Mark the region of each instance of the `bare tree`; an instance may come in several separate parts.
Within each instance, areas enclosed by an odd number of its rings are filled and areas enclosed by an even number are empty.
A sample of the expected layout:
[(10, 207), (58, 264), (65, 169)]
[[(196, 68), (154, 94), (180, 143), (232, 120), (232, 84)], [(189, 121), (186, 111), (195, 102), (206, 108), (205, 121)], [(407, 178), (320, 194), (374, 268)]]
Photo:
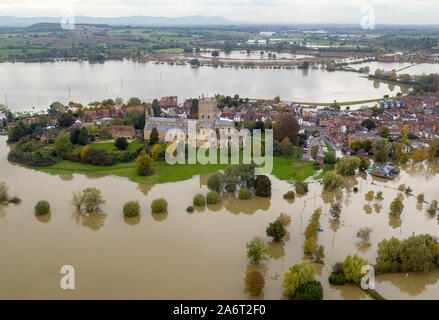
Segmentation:
[(370, 237), (370, 235), (372, 231), (373, 230), (367, 227), (363, 227), (365, 228), (362, 228), (358, 231), (357, 236), (359, 238), (362, 240), (363, 245), (369, 243)]

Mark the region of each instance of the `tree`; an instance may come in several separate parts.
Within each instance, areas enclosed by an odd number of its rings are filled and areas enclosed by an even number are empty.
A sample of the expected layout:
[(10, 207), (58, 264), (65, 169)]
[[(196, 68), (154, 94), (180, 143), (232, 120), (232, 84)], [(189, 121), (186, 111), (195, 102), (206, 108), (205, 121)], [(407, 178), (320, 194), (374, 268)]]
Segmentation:
[(368, 261), (365, 259), (356, 255), (356, 254), (352, 256), (349, 254), (344, 261), (343, 266), (345, 277), (348, 282), (351, 282), (359, 284), (363, 276), (361, 270), (364, 265), (368, 265)]
[(87, 145), (89, 143), (90, 139), (89, 134), (86, 128), (84, 127), (83, 126), (80, 130), (78, 137), (78, 143), (81, 145)]
[(191, 116), (197, 114), (199, 109), (199, 100), (197, 99), (192, 99), (190, 109), (190, 114)]
[(283, 145), (282, 150), (282, 155), (285, 156), (292, 156), (294, 153), (294, 145), (291, 143), (287, 143)]
[(286, 230), (283, 224), (279, 220), (273, 221), (275, 222), (270, 223), (266, 230), (267, 235), (274, 238), (272, 239), (275, 241), (280, 241), (285, 235), (286, 234)]
[(427, 208), (427, 212), (431, 215), (435, 215), (437, 213), (438, 207), (438, 202), (437, 200), (433, 200), (430, 205), (428, 209)]
[(156, 144), (152, 147), (151, 152), (151, 157), (153, 161), (156, 161), (159, 156), (161, 152), (161, 148), (160, 144)]
[(390, 147), (390, 144), (388, 140), (384, 138), (379, 138), (374, 144), (374, 160), (377, 162), (385, 162), (388, 158), (389, 151)]
[(297, 182), (295, 185), (295, 189), (297, 194), (304, 194), (308, 192), (309, 191), (308, 184), (309, 183), (303, 182)]
[(370, 132), (370, 130), (376, 128), (376, 124), (375, 121), (374, 121), (370, 119), (365, 119), (361, 124), (362, 126), (367, 128)]
[(323, 300), (323, 288), (320, 282), (315, 280), (307, 283), (303, 285), (298, 288), (296, 296), (293, 298), (296, 300)]
[(157, 129), (154, 127), (153, 127), (150, 134), (149, 143), (151, 145), (157, 144), (159, 141), (159, 135)]
[(126, 138), (124, 137), (118, 137), (115, 142), (114, 144), (117, 149), (120, 150), (126, 150), (128, 147), (128, 143)]
[(336, 189), (342, 186), (343, 182), (343, 180), (342, 176), (336, 173), (335, 171), (331, 170), (325, 174), (322, 180), (323, 184), (323, 189), (329, 191), (335, 190)]
[(66, 134), (59, 136), (55, 141), (55, 152), (57, 156), (63, 158), (70, 154), (73, 150), (70, 138), (67, 134)]
[(376, 69), (376, 71), (374, 73), (374, 77), (378, 79), (380, 79), (382, 75), (382, 70), (378, 69)]
[(403, 197), (402, 194), (398, 194), (398, 196), (394, 199), (390, 205), (390, 214), (394, 216), (398, 216), (402, 214), (404, 207), (404, 205), (402, 201)]
[(290, 300), (294, 298), (299, 288), (304, 285), (315, 280), (315, 266), (308, 261), (300, 263), (296, 264), (293, 266), (285, 273), (283, 283), (282, 285), (284, 289), (284, 294), (290, 298)]
[(353, 141), (350, 146), (353, 151), (356, 152), (360, 149), (362, 148), (362, 142), (359, 140), (355, 140), (357, 141)]
[(137, 165), (137, 166), (136, 170), (138, 175), (145, 176), (149, 174), (150, 174), (152, 162), (152, 158), (143, 150), (142, 150), (139, 155), (136, 159), (135, 161)]
[(387, 139), (389, 137), (390, 131), (388, 127), (382, 126), (384, 127), (381, 127), (380, 131), (380, 135), (382, 138), (386, 138)]
[(254, 269), (251, 269), (246, 272), (245, 282), (246, 286), (246, 290), (253, 296), (256, 296), (260, 294), (265, 285), (265, 279), (263, 275), (258, 271)]
[(31, 129), (30, 126), (25, 124), (21, 121), (19, 121), (16, 125), (10, 128), (8, 132), (8, 140), (9, 142), (13, 142), (17, 141), (21, 138), (31, 133)]
[(61, 127), (69, 127), (76, 122), (75, 121), (75, 120), (71, 112), (71, 111), (67, 112), (66, 112), (58, 114), (56, 118), (58, 123)]
[(220, 202), (220, 196), (218, 192), (214, 191), (210, 191), (206, 196), (206, 200), (207, 204), (216, 204)]
[(200, 66), (200, 61), (197, 59), (194, 59), (190, 60), (191, 67), (192, 66), (196, 67)]
[(143, 113), (139, 112), (140, 111), (136, 109), (128, 112), (128, 113), (125, 120), (127, 126), (134, 126), (136, 130), (137, 129), (140, 130), (144, 128), (145, 122), (145, 118)]
[(324, 162), (331, 165), (336, 163), (337, 161), (336, 153), (331, 150), (327, 152), (326, 151), (324, 158)]
[(397, 75), (394, 69), (389, 76), (389, 80), (394, 81), (396, 81), (397, 77)]
[(352, 176), (354, 175), (356, 170), (359, 168), (361, 161), (358, 157), (346, 155), (347, 156), (344, 156), (340, 159), (339, 160), (335, 166), (335, 168), (336, 172), (344, 176)]
[(323, 262), (321, 261), (325, 258), (324, 249), (324, 248), (321, 244), (317, 249), (314, 255), (315, 257), (316, 262)]
[(339, 219), (340, 215), (341, 215), (342, 205), (340, 202), (335, 202), (331, 204), (330, 210), (329, 212), (331, 216), (335, 219)]
[(250, 242), (246, 244), (247, 252), (247, 256), (251, 261), (252, 262), (257, 264), (258, 263), (264, 260), (267, 260), (267, 246), (264, 240), (258, 237), (254, 237)]
[(361, 155), (359, 156), (357, 156), (360, 160), (359, 170), (363, 172), (367, 170), (370, 166), (371, 164), (369, 159)]
[(297, 140), (299, 129), (299, 125), (295, 117), (290, 113), (283, 113), (275, 123), (273, 129), (274, 140), (282, 141), (285, 137), (289, 137), (290, 142), (295, 143)]
[(302, 247), (305, 254), (309, 256), (313, 256), (317, 249), (317, 241), (314, 237), (310, 237), (306, 239), (303, 246)]
[(79, 211), (84, 207), (87, 212), (91, 212), (98, 211), (100, 205), (105, 203), (101, 195), (101, 191), (98, 189), (90, 187), (83, 190), (79, 192), (74, 192), (73, 195), (72, 203), (77, 209)]
[(357, 237), (360, 238), (363, 244), (369, 243), (370, 237), (370, 235), (372, 231), (373, 230), (367, 227), (363, 227), (365, 228), (361, 228), (357, 233)]
[(311, 156), (315, 161), (317, 158), (317, 156), (319, 151), (319, 147), (320, 146), (316, 145), (312, 147), (311, 152)]
[(256, 179), (256, 187), (255, 192), (256, 196), (265, 197), (270, 197), (271, 195), (271, 181), (268, 176), (262, 175), (258, 175)]
[(215, 191), (219, 193), (221, 192), (223, 188), (223, 184), (222, 177), (221, 173), (215, 173), (208, 178), (207, 182), (207, 186), (209, 189), (210, 190)]
[(137, 107), (141, 105), (142, 104), (141, 100), (137, 97), (132, 97), (128, 100), (127, 105), (127, 107)]
[(152, 107), (153, 111), (155, 117), (159, 117), (161, 113), (161, 111), (159, 103), (157, 99), (154, 99), (152, 103)]
[(373, 190), (370, 191), (365, 194), (365, 200), (369, 202), (373, 201), (374, 199), (374, 197), (375, 195)]

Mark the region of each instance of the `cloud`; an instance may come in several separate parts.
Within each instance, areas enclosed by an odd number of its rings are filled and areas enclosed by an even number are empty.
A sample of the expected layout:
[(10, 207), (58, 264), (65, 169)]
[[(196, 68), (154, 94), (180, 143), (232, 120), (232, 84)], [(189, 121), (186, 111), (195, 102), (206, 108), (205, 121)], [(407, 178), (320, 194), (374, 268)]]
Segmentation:
[(376, 23), (404, 24), (409, 23), (438, 23), (437, 14), (439, 7), (439, 1), (435, 0), (331, 0), (181, 0), (0, 0), (0, 15), (29, 16), (59, 16), (61, 7), (69, 5), (73, 8), (76, 15), (99, 16), (126, 16), (139, 15), (176, 17), (192, 15), (221, 16), (233, 20), (254, 22), (313, 23), (324, 22), (347, 23), (361, 23), (361, 6), (366, 5), (374, 5), (376, 14)]

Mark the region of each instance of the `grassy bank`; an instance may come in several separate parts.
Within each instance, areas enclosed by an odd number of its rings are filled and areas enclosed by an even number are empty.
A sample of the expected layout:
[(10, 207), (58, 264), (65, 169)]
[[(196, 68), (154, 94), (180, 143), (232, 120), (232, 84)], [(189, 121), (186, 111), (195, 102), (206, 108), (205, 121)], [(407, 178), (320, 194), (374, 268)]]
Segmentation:
[[(204, 165), (198, 164), (194, 165), (188, 164), (179, 164), (171, 165), (164, 161), (158, 161), (153, 164), (154, 175), (148, 176), (139, 176), (136, 172), (136, 165), (134, 162), (122, 163), (110, 166), (97, 166), (73, 162), (65, 160), (52, 166), (35, 168), (34, 169), (53, 174), (82, 173), (86, 173), (101, 175), (114, 175), (128, 178), (135, 182), (145, 184), (153, 184), (180, 181), (190, 179), (195, 175), (212, 173), (225, 168), (227, 164), (210, 164)], [(288, 157), (281, 156), (273, 158), (273, 169), (272, 174), (281, 180), (289, 180), (292, 178), (296, 181), (303, 181), (317, 173), (311, 162), (304, 162), (297, 160), (297, 157)]]

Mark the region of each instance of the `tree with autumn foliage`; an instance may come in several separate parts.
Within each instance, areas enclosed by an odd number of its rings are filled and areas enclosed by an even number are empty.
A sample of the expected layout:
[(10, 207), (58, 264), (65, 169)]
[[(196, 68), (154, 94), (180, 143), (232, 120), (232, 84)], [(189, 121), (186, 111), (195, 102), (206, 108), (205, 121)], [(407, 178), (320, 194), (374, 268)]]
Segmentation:
[(274, 124), (273, 129), (274, 139), (278, 141), (283, 141), (287, 136), (290, 142), (296, 143), (298, 138), (299, 126), (297, 119), (290, 113), (284, 113), (278, 118)]

